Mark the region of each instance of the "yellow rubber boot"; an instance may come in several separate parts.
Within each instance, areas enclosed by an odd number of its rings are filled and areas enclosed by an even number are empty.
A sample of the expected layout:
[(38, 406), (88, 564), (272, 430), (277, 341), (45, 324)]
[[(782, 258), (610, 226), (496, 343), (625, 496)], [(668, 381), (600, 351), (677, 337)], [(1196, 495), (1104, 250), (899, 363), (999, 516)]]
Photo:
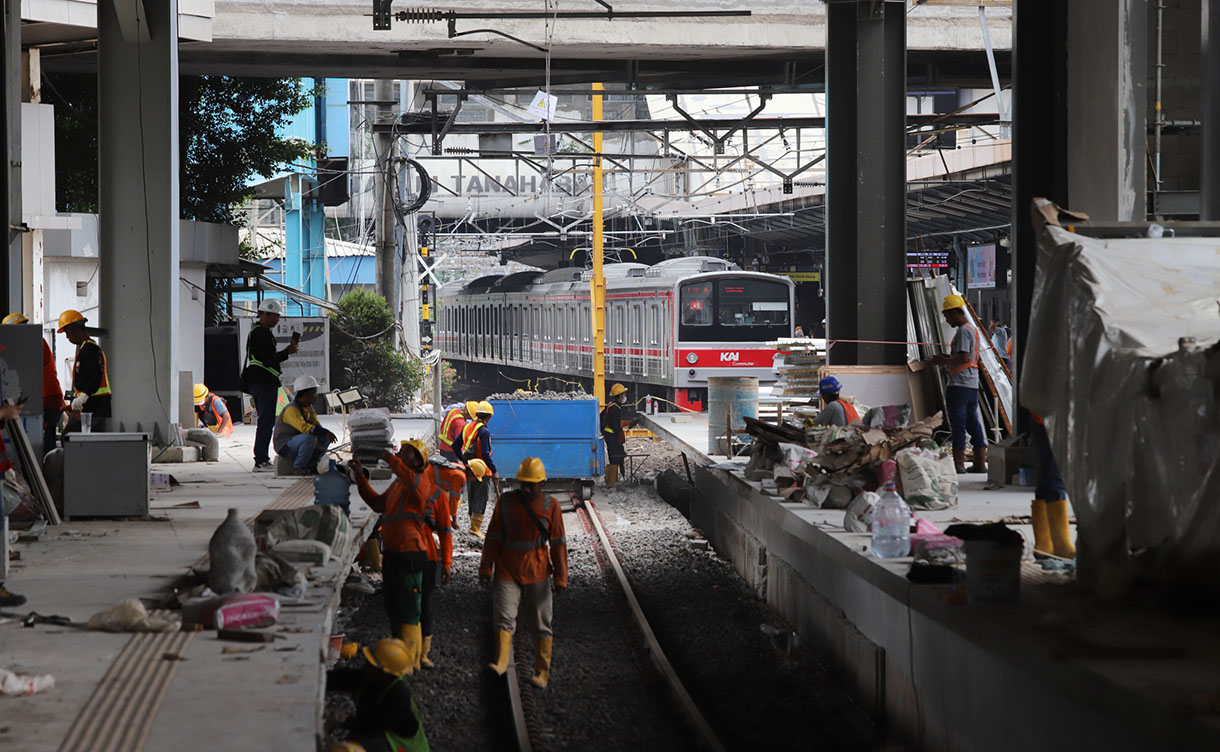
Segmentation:
[(503, 676), (507, 671), (512, 643), (512, 633), (507, 630), (501, 629), (497, 631), (497, 648), (496, 661), (488, 666), (498, 675)]
[(362, 553), (364, 564), (367, 568), (373, 571), (382, 571), (382, 555), (380, 547), (380, 543), (376, 538), (372, 538), (364, 544)]
[(617, 465), (608, 464), (605, 468), (604, 479), (605, 486), (608, 490), (614, 488), (618, 480), (618, 471), (619, 469)]
[(422, 641), (421, 628), (419, 624), (404, 624), (400, 629), (400, 638), (406, 646), (410, 663), (404, 675), (410, 675), (416, 670), (420, 668), (420, 660), (422, 645)]
[(1053, 547), (1047, 509), (1047, 501), (1036, 498), (1031, 504), (1031, 515), (1034, 534), (1034, 552), (1036, 557), (1040, 554), (1053, 554)]
[(535, 639), (535, 673), (530, 682), (540, 688), (545, 689), (548, 685), (552, 657), (553, 637), (544, 637)]
[(422, 652), (420, 660), (421, 667), (430, 669), (435, 668), (435, 664), (429, 659), (429, 655), (432, 639), (431, 635), (422, 637)]
[(1068, 559), (1074, 559), (1076, 555), (1076, 550), (1072, 542), (1070, 525), (1068, 520), (1069, 516), (1068, 500), (1063, 499), (1055, 501), (1047, 501), (1046, 506), (1050, 532), (1053, 548), (1053, 554), (1058, 557)]
[(340, 650), (340, 658), (344, 660), (349, 660), (354, 658), (358, 655), (361, 648), (362, 647), (360, 643), (350, 642), (342, 642)]
[(484, 518), (484, 514), (472, 514), (470, 517), (470, 528), (468, 532), (483, 540), (485, 537), (482, 531), (482, 526)]

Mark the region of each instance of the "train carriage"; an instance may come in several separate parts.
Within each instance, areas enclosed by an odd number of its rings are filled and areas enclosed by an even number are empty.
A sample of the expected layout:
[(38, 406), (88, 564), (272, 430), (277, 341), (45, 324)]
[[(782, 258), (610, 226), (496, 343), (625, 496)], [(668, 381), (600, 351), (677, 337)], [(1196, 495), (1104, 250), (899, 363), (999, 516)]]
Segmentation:
[[(775, 352), (766, 342), (792, 335), (794, 284), (786, 277), (743, 271), (723, 259), (684, 256), (651, 266), (635, 263), (606, 264), (606, 379), (627, 384), (635, 399), (650, 393), (685, 407), (702, 410), (709, 376), (756, 376), (764, 383), (773, 381), (772, 358)], [(492, 275), (440, 287), (437, 303), (436, 344), (467, 379), (491, 385), (504, 379), (535, 380), (545, 376), (590, 387), (593, 363), (589, 271), (566, 268), (550, 271)], [(543, 388), (561, 388), (561, 383), (543, 381)]]

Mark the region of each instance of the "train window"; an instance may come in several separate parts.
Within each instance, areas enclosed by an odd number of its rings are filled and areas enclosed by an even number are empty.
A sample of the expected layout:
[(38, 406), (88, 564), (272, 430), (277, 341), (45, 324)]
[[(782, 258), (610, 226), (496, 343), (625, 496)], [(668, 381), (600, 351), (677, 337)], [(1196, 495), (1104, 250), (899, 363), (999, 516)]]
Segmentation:
[(651, 323), (649, 334), (649, 344), (656, 345), (659, 340), (661, 323), (660, 322), (660, 311), (659, 306), (654, 305), (650, 307)]
[(713, 326), (713, 282), (708, 280), (682, 286), (680, 293), (681, 315), (681, 323), (685, 326)]
[(756, 279), (722, 280), (718, 283), (719, 300), (717, 308), (719, 324), (723, 326), (767, 326), (784, 325), (788, 323), (789, 291), (785, 284)]
[(624, 330), (625, 326), (624, 319), (624, 310), (622, 306), (615, 306), (614, 311), (614, 341), (618, 344), (624, 343)]
[(632, 337), (633, 344), (640, 344), (643, 340), (643, 324), (642, 307), (638, 305), (633, 306), (632, 315), (633, 320)]

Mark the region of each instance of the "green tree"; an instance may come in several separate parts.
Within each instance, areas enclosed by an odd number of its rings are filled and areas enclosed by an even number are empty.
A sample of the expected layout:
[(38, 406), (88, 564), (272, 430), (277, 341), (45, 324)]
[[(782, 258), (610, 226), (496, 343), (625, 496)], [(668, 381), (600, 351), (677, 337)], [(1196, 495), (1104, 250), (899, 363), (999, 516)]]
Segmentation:
[[(235, 78), (224, 76), (181, 77), (179, 82), (180, 212), (183, 219), (234, 223), (234, 209), (252, 195), (246, 184), (255, 176), (274, 174), (282, 165), (311, 157), (315, 146), (298, 139), (281, 138), (276, 131), (291, 122), (292, 117), (309, 106), (313, 92), (306, 90), (300, 79)], [(97, 82), (94, 76), (71, 74), (47, 74), (46, 100), (56, 105), (56, 152), (57, 206), (61, 211), (97, 212), (97, 145), (98, 117)]]
[(384, 298), (358, 289), (346, 295), (337, 304), (339, 310), (330, 314), (332, 323), (330, 356), (332, 381), (344, 387), (358, 386), (372, 404), (398, 411), (404, 409), (412, 396), (419, 390), (425, 377), (425, 368), (421, 360), (403, 355), (396, 347), (396, 330), (392, 313)]

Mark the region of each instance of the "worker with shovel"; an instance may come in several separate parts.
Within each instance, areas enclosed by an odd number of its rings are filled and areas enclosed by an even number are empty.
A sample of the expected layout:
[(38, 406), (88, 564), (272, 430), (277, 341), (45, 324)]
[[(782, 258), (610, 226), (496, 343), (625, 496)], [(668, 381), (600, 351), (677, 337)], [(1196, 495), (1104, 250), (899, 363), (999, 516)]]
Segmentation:
[(497, 639), (496, 661), (489, 667), (499, 675), (506, 673), (519, 607), (524, 600), (527, 627), (535, 636), (535, 674), (531, 681), (536, 687), (545, 688), (549, 680), (553, 645), (551, 581), (556, 593), (562, 593), (568, 584), (568, 568), (566, 538), (560, 505), (554, 498), (544, 495), (542, 488), (546, 478), (545, 467), (540, 459), (531, 457), (522, 461), (516, 473), (520, 488), (505, 495), (493, 511), (479, 567), (480, 582), (485, 586), (494, 583), (492, 594), (493, 618)]

